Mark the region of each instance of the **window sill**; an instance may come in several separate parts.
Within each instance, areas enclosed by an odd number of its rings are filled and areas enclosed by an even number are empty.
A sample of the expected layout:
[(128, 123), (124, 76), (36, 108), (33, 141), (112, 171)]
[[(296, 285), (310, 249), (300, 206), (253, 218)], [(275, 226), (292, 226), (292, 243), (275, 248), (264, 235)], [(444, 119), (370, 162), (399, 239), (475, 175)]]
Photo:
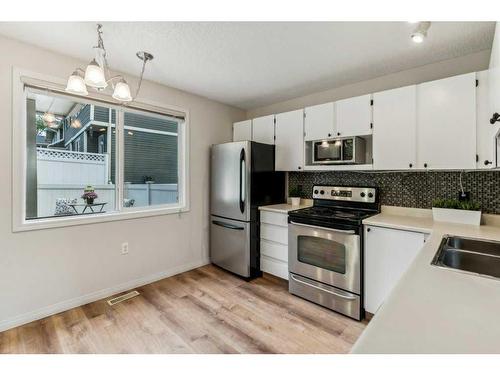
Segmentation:
[(100, 214), (91, 214), (83, 216), (55, 217), (42, 219), (24, 220), (22, 223), (13, 225), (13, 232), (20, 232), (47, 229), (73, 226), (94, 224), (150, 217), (183, 213), (189, 211), (189, 207), (176, 205), (174, 206), (158, 206), (154, 208), (129, 208), (119, 212), (112, 212)]

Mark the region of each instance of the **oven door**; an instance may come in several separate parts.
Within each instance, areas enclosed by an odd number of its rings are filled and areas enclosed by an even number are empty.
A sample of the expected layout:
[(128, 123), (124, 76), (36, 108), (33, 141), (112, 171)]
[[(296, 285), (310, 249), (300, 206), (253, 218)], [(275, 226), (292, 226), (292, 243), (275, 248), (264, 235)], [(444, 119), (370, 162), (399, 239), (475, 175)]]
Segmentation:
[(335, 229), (310, 225), (291, 221), (289, 225), (289, 271), (296, 274), (355, 293), (360, 294), (361, 284), (361, 252), (360, 235), (353, 230)]
[(326, 140), (322, 141), (315, 141), (313, 144), (313, 153), (312, 158), (313, 164), (331, 164), (338, 163), (342, 162), (342, 152), (343, 142), (340, 140), (331, 140), (327, 141)]

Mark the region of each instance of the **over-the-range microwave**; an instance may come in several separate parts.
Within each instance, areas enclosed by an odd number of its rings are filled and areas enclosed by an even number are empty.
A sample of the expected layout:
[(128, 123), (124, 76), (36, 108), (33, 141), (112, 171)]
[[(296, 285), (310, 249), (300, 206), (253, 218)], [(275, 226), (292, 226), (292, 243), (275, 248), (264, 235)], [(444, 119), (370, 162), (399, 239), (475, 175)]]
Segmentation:
[(358, 137), (347, 137), (345, 138), (340, 138), (312, 141), (312, 164), (365, 164), (365, 139)]

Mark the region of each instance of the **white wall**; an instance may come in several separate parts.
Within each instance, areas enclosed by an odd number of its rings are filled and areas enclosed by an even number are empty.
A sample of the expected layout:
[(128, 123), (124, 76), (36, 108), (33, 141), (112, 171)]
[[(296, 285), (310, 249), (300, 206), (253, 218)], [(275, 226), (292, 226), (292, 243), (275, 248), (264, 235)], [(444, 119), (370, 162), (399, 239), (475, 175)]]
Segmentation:
[(485, 50), (480, 52), (464, 56), (459, 58), (447, 60), (392, 74), (325, 91), (315, 93), (270, 105), (252, 109), (247, 111), (247, 118), (250, 119), (256, 117), (299, 109), (308, 106), (375, 92), (438, 79), (460, 74), (487, 69), (490, 57), (490, 50)]
[[(180, 215), (171, 215), (37, 231), (12, 233), (11, 212), (11, 132), (12, 107), (11, 74), (13, 66), (48, 75), (65, 78), (78, 66), (82, 66), (86, 63), (0, 36), (0, 50), (7, 51), (0, 60), (0, 124), (1, 128), (0, 147), (0, 194), (1, 199), (0, 220), (0, 330), (61, 309), (141, 283), (201, 265), (208, 261), (209, 145), (231, 140), (231, 124), (246, 117), (243, 111), (197, 96), (150, 82), (144, 82), (141, 91), (141, 97), (158, 102), (164, 102), (190, 110), (190, 151), (191, 211)], [(125, 241), (129, 241), (130, 253), (126, 256), (120, 255), (120, 244)]]

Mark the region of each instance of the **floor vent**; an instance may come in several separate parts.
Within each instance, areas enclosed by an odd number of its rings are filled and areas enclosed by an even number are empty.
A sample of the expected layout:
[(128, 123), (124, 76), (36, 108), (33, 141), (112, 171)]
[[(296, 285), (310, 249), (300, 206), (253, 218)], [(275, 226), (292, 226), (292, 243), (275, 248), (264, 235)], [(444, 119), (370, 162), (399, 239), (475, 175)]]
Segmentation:
[(119, 303), (137, 296), (141, 294), (135, 290), (130, 292), (129, 292), (114, 298), (108, 300), (107, 303), (111, 306), (112, 306)]

